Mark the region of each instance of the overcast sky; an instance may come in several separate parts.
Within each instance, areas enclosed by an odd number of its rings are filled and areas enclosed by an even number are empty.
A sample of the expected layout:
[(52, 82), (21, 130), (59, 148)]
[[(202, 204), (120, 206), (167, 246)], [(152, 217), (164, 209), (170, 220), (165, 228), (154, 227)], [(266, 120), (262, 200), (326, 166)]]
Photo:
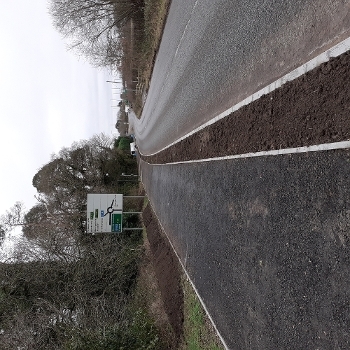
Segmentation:
[(44, 0), (0, 0), (0, 83), (1, 149), (0, 215), (17, 201), (24, 201), (27, 210), (31, 208), (35, 202), (35, 190), (32, 186), (32, 178), (40, 167), (49, 161), (52, 153), (57, 152), (64, 146), (70, 146), (72, 142), (88, 138), (96, 133), (104, 132), (110, 135), (114, 130), (116, 108), (112, 110), (112, 93), (111, 84), (105, 82), (112, 79), (109, 72), (95, 69), (71, 52), (67, 52), (65, 41), (53, 27), (48, 11), (48, 2)]

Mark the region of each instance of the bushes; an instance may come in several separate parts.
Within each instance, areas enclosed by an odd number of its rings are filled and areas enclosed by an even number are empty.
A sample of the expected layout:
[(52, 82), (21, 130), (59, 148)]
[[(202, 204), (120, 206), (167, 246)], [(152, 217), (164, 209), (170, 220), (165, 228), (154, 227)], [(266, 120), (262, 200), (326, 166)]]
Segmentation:
[(80, 258), (69, 263), (57, 262), (39, 262), (0, 264), (1, 285), (0, 290), (0, 327), (3, 331), (2, 340), (4, 348), (68, 349), (157, 349), (157, 335), (152, 321), (143, 310), (132, 306), (132, 298), (138, 274), (138, 265), (143, 250), (139, 247), (143, 240), (140, 233), (128, 234), (107, 234), (92, 236), (85, 236), (78, 242), (81, 252)]
[(80, 332), (74, 335), (70, 341), (65, 344), (65, 349), (70, 350), (124, 350), (139, 350), (143, 349), (152, 350), (160, 350), (157, 333), (152, 321), (143, 310), (139, 310), (133, 314), (130, 314), (126, 317), (127, 321), (123, 325), (101, 331)]
[(129, 137), (120, 136), (115, 140), (114, 147), (115, 147), (120, 150), (129, 152), (130, 150), (130, 144), (132, 141), (133, 140)]

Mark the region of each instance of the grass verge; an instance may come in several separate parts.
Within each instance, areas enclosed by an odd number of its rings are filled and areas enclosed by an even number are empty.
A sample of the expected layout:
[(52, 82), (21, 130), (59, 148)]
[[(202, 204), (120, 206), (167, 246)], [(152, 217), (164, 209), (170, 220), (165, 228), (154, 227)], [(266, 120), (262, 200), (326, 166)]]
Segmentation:
[(147, 83), (146, 86), (148, 86), (149, 81), (151, 77), (155, 55), (157, 54), (163, 32), (164, 27), (170, 3), (170, 0), (145, 0), (145, 32), (143, 45), (142, 50), (140, 63), (142, 63), (140, 67), (140, 74), (142, 79)]
[(145, 0), (143, 23), (138, 23), (138, 27), (130, 41), (134, 43), (131, 50), (124, 47), (124, 52), (125, 58), (124, 63), (121, 68), (123, 79), (130, 90), (127, 94), (127, 99), (131, 102), (133, 109), (137, 116), (141, 116), (143, 105), (143, 101), (148, 89), (153, 69), (155, 58), (159, 47), (171, 0)]
[(220, 341), (201, 304), (189, 281), (184, 276), (183, 280), (184, 298), (184, 341), (180, 349), (183, 350), (224, 350), (224, 348)]

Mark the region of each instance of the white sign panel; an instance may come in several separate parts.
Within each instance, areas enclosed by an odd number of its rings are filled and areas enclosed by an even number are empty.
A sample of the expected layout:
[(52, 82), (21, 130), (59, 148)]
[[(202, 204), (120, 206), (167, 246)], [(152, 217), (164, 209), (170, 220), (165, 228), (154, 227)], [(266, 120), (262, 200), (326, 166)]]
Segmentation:
[(87, 194), (87, 233), (114, 232), (122, 232), (122, 221), (123, 199), (123, 194)]

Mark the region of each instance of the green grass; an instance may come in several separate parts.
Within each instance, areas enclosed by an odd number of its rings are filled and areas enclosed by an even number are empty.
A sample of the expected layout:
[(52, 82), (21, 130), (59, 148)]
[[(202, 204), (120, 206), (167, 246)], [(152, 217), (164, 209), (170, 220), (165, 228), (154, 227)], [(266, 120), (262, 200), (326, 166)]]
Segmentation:
[(214, 329), (211, 325), (189, 281), (184, 279), (183, 283), (184, 293), (184, 341), (181, 350), (223, 350), (224, 348), (221, 344), (219, 339), (216, 334)]

